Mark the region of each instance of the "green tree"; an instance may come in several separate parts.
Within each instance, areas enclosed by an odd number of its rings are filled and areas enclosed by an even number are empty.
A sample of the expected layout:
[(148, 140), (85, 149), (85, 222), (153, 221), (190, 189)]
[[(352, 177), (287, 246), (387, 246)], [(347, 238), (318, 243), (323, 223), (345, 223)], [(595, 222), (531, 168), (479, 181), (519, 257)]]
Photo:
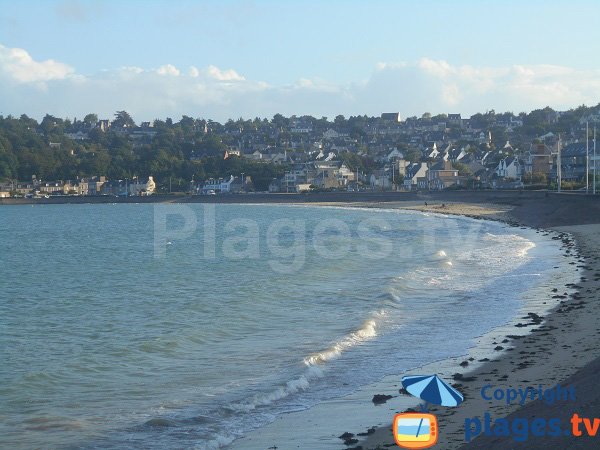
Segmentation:
[(84, 118), (83, 121), (86, 125), (90, 127), (95, 126), (98, 122), (98, 118), (97, 114), (92, 113), (88, 113)]
[(113, 126), (118, 127), (135, 127), (136, 125), (134, 121), (130, 115), (125, 111), (117, 111), (115, 114), (115, 118), (113, 122)]

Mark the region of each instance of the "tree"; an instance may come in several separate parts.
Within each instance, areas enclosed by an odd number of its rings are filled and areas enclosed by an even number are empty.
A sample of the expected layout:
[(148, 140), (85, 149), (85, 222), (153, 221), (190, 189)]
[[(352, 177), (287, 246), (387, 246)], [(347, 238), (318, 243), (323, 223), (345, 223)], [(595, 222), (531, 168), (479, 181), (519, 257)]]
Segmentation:
[(40, 125), (40, 127), (44, 132), (47, 135), (54, 132), (57, 133), (62, 133), (63, 129), (63, 125), (64, 121), (61, 119), (47, 114), (43, 119)]
[(83, 122), (89, 127), (91, 127), (97, 124), (98, 122), (98, 117), (96, 114), (92, 113), (91, 113), (89, 114), (88, 114), (84, 117)]
[(470, 167), (465, 164), (458, 162), (452, 162), (452, 167), (457, 170), (458, 170), (460, 175), (469, 176), (473, 174), (471, 169), (470, 168)]
[(125, 127), (135, 127), (136, 125), (131, 116), (125, 111), (117, 111), (115, 114), (115, 119), (113, 122), (113, 126), (120, 128)]
[(420, 162), (422, 157), (422, 153), (417, 149), (413, 147), (410, 147), (403, 151), (405, 161), (406, 160), (412, 162)]
[(334, 120), (334, 124), (339, 127), (343, 126), (346, 124), (346, 120), (344, 116), (342, 115), (337, 115)]

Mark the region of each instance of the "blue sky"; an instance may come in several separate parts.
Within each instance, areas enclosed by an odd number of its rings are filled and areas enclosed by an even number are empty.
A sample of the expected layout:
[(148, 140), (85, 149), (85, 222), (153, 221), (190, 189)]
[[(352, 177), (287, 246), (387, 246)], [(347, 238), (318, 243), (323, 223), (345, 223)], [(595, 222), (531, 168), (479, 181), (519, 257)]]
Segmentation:
[(275, 113), (327, 116), (400, 111), (404, 116), (443, 112), (472, 113), (489, 109), (520, 111), (549, 105), (561, 109), (600, 102), (600, 65), (597, 61), (600, 39), (600, 27), (591, 25), (594, 17), (600, 17), (600, 2), (590, 1), (397, 1), (114, 1), (106, 0), (16, 1), (0, 0), (0, 114), (28, 114), (38, 118), (45, 113), (73, 117), (92, 111), (108, 117), (117, 109), (127, 109), (139, 120), (186, 114), (219, 120), (238, 117), (271, 116)]

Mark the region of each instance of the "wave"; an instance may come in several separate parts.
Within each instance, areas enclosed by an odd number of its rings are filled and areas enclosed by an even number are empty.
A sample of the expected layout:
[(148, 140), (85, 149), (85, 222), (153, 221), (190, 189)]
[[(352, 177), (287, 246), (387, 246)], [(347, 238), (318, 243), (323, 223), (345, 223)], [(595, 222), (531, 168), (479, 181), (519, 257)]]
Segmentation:
[(268, 393), (254, 395), (251, 400), (244, 402), (239, 402), (231, 404), (229, 408), (236, 412), (242, 412), (246, 413), (256, 409), (257, 407), (269, 405), (288, 396), (307, 389), (310, 385), (310, 381), (314, 379), (323, 377), (323, 373), (321, 369), (317, 367), (309, 367), (301, 377), (289, 381), (284, 385)]
[[(269, 392), (257, 394), (247, 400), (229, 404), (225, 409), (235, 413), (247, 413), (263, 406), (267, 406), (299, 392), (307, 390), (313, 380), (321, 378), (324, 376), (321, 366), (329, 360), (339, 357), (343, 352), (374, 338), (378, 335), (377, 329), (380, 321), (386, 314), (385, 310), (381, 310), (372, 314), (370, 318), (364, 322), (360, 328), (343, 337), (326, 350), (312, 354), (302, 360), (307, 367), (303, 374), (297, 378), (293, 379)], [(207, 446), (202, 448), (210, 449), (214, 447)]]
[(383, 309), (373, 314), (371, 318), (365, 321), (360, 328), (339, 340), (326, 350), (312, 354), (304, 359), (304, 363), (308, 366), (312, 366), (325, 363), (330, 360), (339, 357), (345, 351), (364, 342), (374, 338), (378, 335), (377, 330), (380, 320), (387, 314)]
[(233, 442), (237, 438), (230, 435), (218, 435), (214, 438), (204, 443), (202, 443), (195, 447), (194, 446), (195, 450), (216, 450), (227, 446)]

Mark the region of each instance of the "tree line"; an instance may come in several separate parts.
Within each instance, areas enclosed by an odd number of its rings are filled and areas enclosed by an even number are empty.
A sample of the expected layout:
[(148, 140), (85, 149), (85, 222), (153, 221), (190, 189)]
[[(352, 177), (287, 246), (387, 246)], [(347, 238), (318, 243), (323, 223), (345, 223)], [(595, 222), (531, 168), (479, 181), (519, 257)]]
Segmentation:
[[(170, 121), (154, 121), (155, 138), (141, 143), (135, 143), (125, 134), (112, 131), (103, 132), (95, 125), (98, 121), (96, 114), (89, 114), (81, 121), (72, 121), (46, 115), (40, 123), (24, 114), (20, 118), (0, 116), (0, 180), (30, 180), (34, 176), (42, 181), (67, 180), (104, 175), (113, 180), (153, 175), (160, 185), (186, 190), (191, 180), (201, 181), (205, 179), (244, 174), (251, 176), (256, 189), (265, 190), (272, 179), (283, 175), (286, 167), (234, 157), (223, 159), (228, 142), (216, 133), (207, 134), (196, 126), (194, 119), (184, 117), (178, 124)], [(136, 126), (129, 115), (124, 112), (118, 112), (111, 129)], [(86, 130), (89, 139), (81, 141), (72, 140), (64, 134), (78, 129)]]

